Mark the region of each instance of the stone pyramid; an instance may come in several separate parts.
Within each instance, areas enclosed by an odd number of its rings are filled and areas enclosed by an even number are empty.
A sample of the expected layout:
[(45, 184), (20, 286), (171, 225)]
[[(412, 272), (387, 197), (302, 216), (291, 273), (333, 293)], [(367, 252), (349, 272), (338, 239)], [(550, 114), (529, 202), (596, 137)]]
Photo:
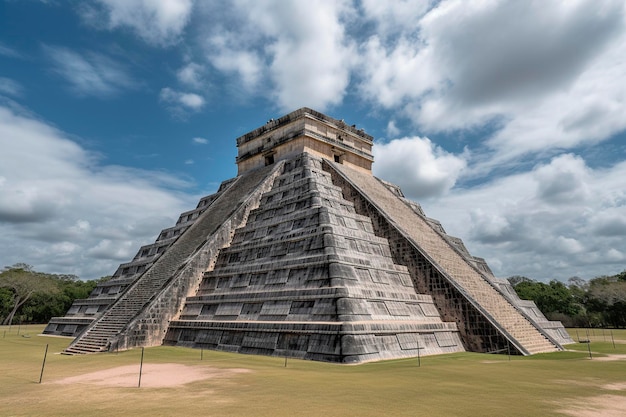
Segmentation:
[(525, 355), (562, 349), (562, 344), (573, 342), (559, 322), (548, 322), (532, 302), (519, 300), (506, 281), (495, 278), (484, 260), (471, 256), (460, 239), (448, 236), (438, 222), (425, 216), (418, 204), (405, 199), (398, 187), (371, 176), (372, 138), (361, 130), (304, 107), (237, 139), (239, 176), (224, 182), (216, 194), (201, 199), (196, 209), (182, 214), (176, 226), (163, 230), (154, 244), (142, 247), (132, 261), (120, 266), (112, 279), (99, 285), (88, 299), (76, 301), (65, 316), (52, 319), (43, 333), (76, 336), (65, 353), (76, 354), (163, 344), (348, 363), (464, 351), (517, 353)]

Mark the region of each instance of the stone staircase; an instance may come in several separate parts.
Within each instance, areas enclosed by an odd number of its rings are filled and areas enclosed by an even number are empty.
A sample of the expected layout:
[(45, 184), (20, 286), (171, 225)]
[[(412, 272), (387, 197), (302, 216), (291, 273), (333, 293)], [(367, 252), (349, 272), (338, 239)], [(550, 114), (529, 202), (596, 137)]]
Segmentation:
[(456, 323), (441, 321), (431, 296), (416, 294), (407, 267), (393, 263), (387, 239), (376, 236), (370, 219), (355, 212), (354, 205), (343, 197), (341, 188), (333, 185), (330, 173), (323, 171), (321, 158), (305, 153), (286, 161), (284, 172), (275, 179), (273, 187), (263, 194), (259, 207), (252, 211), (245, 225), (236, 230), (230, 246), (221, 250), (213, 270), (206, 272), (196, 294), (188, 297), (180, 315), (170, 322), (163, 344), (244, 353), (294, 357), (342, 363), (358, 363), (367, 361), (464, 351)]
[[(243, 175), (214, 202), (170, 247), (131, 287), (96, 320), (65, 349), (64, 354), (80, 354), (101, 352), (112, 349), (115, 339), (128, 327), (129, 323), (141, 313), (174, 279), (196, 252), (222, 225), (262, 180), (266, 178), (275, 167), (266, 167)], [(177, 300), (181, 303), (185, 300)]]
[(558, 343), (537, 327), (518, 309), (488, 280), (472, 265), (440, 234), (429, 225), (425, 218), (419, 215), (373, 176), (328, 161), (327, 165), (342, 177), (405, 237), (409, 240), (458, 291), (515, 347), (523, 354), (531, 354), (556, 351), (562, 349)]

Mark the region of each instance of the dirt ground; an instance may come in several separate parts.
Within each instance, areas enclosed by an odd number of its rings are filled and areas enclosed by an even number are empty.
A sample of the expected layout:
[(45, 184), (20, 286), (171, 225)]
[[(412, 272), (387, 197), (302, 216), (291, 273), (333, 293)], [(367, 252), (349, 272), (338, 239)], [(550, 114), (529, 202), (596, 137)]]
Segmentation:
[[(152, 388), (176, 387), (196, 381), (217, 378), (228, 378), (238, 374), (250, 372), (246, 369), (222, 369), (206, 367), (195, 367), (177, 364), (144, 364), (141, 377), (141, 387)], [(567, 408), (559, 410), (562, 414), (573, 417), (621, 417), (626, 416), (626, 383), (601, 386), (608, 393), (594, 397), (589, 397), (576, 401), (569, 400)], [(49, 382), (56, 384), (84, 384), (117, 387), (137, 387), (139, 383), (139, 365), (130, 365), (66, 378)], [(596, 358), (592, 360), (607, 360), (622, 361), (626, 360), (626, 355), (610, 355)], [(569, 381), (560, 381), (566, 383)]]
[[(205, 379), (218, 378), (227, 378), (236, 374), (251, 372), (246, 369), (224, 369), (201, 367), (195, 367), (177, 364), (144, 364), (141, 371), (141, 387), (151, 387), (155, 388), (174, 387)], [(57, 384), (86, 384), (116, 387), (137, 387), (139, 383), (139, 365), (128, 365), (62, 379), (50, 382)]]
[[(567, 409), (559, 410), (566, 415), (574, 417), (621, 417), (626, 416), (626, 383), (612, 384), (602, 386), (603, 390), (616, 392), (614, 393), (609, 393), (594, 397), (589, 397), (573, 402)], [(613, 354), (605, 356), (592, 358), (592, 360), (601, 361), (622, 361), (626, 360), (626, 355)], [(618, 391), (621, 395), (617, 395)]]
[(567, 408), (568, 409), (559, 410), (566, 415), (574, 417), (622, 417), (626, 415), (626, 396), (608, 394), (597, 396), (597, 397), (586, 398), (578, 403), (574, 403)]

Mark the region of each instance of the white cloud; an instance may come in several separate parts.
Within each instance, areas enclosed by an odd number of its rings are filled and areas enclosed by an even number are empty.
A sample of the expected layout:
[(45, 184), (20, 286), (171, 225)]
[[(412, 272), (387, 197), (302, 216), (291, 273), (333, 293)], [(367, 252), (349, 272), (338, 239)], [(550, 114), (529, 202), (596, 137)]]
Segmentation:
[(586, 200), (592, 191), (588, 188), (589, 178), (589, 171), (581, 158), (568, 154), (556, 158), (548, 165), (538, 167), (534, 172), (534, 177), (537, 184), (537, 197), (540, 199), (552, 204), (569, 204)]
[(147, 43), (155, 45), (167, 45), (177, 42), (180, 38), (190, 18), (193, 7), (193, 0), (187, 0), (97, 0), (98, 5), (83, 5), (80, 9), (81, 15), (85, 21), (97, 27), (105, 27), (109, 29), (124, 28), (129, 28)]
[(192, 140), (193, 143), (196, 144), (204, 145), (209, 143), (209, 140), (205, 138), (199, 137), (194, 137)]
[(406, 137), (393, 140), (387, 143), (375, 143), (373, 150), (375, 161), (373, 168), (374, 175), (399, 185), (407, 196), (413, 198), (426, 198), (444, 194), (452, 188), (460, 174), (466, 165), (465, 156), (457, 156), (447, 152), (434, 144), (427, 138), (413, 137)]
[(603, 273), (617, 273), (624, 269), (626, 232), (626, 193), (622, 182), (626, 175), (626, 163), (622, 162), (610, 167), (592, 169), (579, 157), (564, 153), (555, 157), (548, 163), (538, 165), (531, 171), (494, 179), (480, 186), (468, 189), (458, 189), (437, 199), (422, 201), (426, 214), (440, 220), (449, 234), (462, 237), (471, 253), (485, 258), (498, 276), (523, 275), (538, 279), (566, 279), (572, 276), (592, 278)]
[(224, 11), (213, 8), (208, 13), (215, 19), (208, 36), (203, 34), (210, 62), (221, 71), (235, 75), (248, 91), (258, 91), (273, 95), (278, 106), (285, 111), (306, 105), (322, 110), (342, 102), (350, 79), (350, 72), (355, 60), (356, 51), (345, 33), (344, 21), (352, 10), (350, 1), (335, 1), (287, 2), (276, 0), (262, 2), (247, 0), (241, 0), (234, 3), (234, 8)]
[(23, 87), (19, 83), (12, 79), (0, 76), (0, 94), (10, 95), (15, 97), (17, 96), (21, 96), (23, 91)]
[(202, 74), (205, 70), (204, 66), (196, 63), (190, 62), (178, 70), (177, 75), (178, 80), (185, 85), (194, 88), (198, 89), (204, 87), (204, 82)]
[(128, 70), (120, 63), (102, 54), (91, 52), (80, 54), (65, 47), (53, 46), (44, 46), (44, 49), (52, 64), (52, 70), (64, 78), (74, 92), (80, 95), (104, 98), (116, 95), (127, 89), (133, 89), (137, 87), (137, 83), (129, 74)]
[(392, 2), (385, 2), (378, 0), (362, 0), (361, 5), (366, 19), (374, 21), (376, 25), (376, 32), (380, 35), (384, 37), (401, 33), (408, 30), (410, 31), (414, 30), (421, 17), (428, 11), (431, 6), (431, 1), (427, 0), (396, 0)]
[(306, 105), (322, 109), (341, 103), (350, 79), (350, 70), (355, 52), (344, 35), (344, 27), (341, 21), (342, 13), (346, 13), (348, 8), (346, 3), (325, 1), (301, 3), (295, 2), (285, 3), (277, 0), (272, 7), (254, 11), (262, 14), (265, 30), (274, 37), (275, 41), (268, 46), (272, 59), (270, 67), (271, 77), (277, 87), (276, 93), (279, 106), (285, 111)]
[[(364, 3), (367, 17), (384, 29), (361, 43), (360, 92), (370, 101), (390, 109), (396, 109), (427, 131), (471, 130), (491, 122), (497, 131), (487, 144), (496, 155), (490, 165), (496, 165), (525, 154), (543, 152), (549, 149), (571, 149), (582, 144), (597, 143), (626, 128), (626, 83), (620, 82), (626, 72), (626, 23), (623, 1), (555, 1), (547, 3), (496, 1), (489, 2), (450, 0), (441, 2), (424, 14), (422, 4), (412, 8), (417, 17), (412, 25), (392, 6)], [(389, 30), (395, 36), (387, 39)]]
[(201, 110), (205, 103), (205, 99), (200, 95), (193, 93), (186, 93), (175, 90), (165, 86), (161, 91), (159, 95), (159, 100), (164, 103), (176, 115), (180, 116), (184, 115), (186, 111), (193, 111), (195, 112)]
[(437, 71), (430, 66), (431, 54), (427, 49), (419, 49), (412, 40), (400, 39), (395, 47), (391, 51), (378, 36), (373, 36), (361, 46), (362, 54), (361, 76), (363, 80), (360, 86), (361, 93), (368, 99), (387, 108), (397, 107), (409, 100), (417, 100), (436, 86), (439, 81)]
[(400, 131), (400, 129), (396, 126), (396, 122), (394, 120), (390, 120), (387, 125), (386, 132), (386, 134), (390, 137), (394, 137), (399, 135)]
[(222, 46), (219, 39), (214, 38), (213, 41), (217, 46), (216, 51), (212, 53), (211, 60), (213, 65), (221, 71), (235, 74), (241, 81), (245, 89), (249, 91), (254, 91), (262, 79), (263, 73), (262, 59), (255, 51), (234, 50), (226, 46)]
[(83, 278), (96, 278), (113, 273), (120, 261), (130, 260), (141, 245), (151, 243), (162, 228), (173, 225), (178, 214), (196, 203), (187, 196), (170, 191), (164, 187), (181, 188), (186, 184), (179, 179), (162, 173), (121, 167), (101, 165), (93, 155), (68, 138), (64, 133), (38, 120), (5, 107), (0, 107), (0, 140), (2, 147), (0, 154), (0, 247), (4, 264), (9, 265), (19, 262), (25, 262), (47, 272), (76, 274)]

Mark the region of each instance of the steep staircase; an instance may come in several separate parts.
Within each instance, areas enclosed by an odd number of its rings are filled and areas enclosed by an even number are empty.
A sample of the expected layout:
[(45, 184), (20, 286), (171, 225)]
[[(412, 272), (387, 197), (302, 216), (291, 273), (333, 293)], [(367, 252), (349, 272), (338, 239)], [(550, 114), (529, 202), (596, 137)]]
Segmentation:
[(180, 316), (170, 322), (163, 344), (245, 353), (284, 356), (344, 363), (358, 363), (376, 360), (464, 351), (456, 323), (443, 321), (438, 314), (432, 297), (416, 293), (407, 267), (393, 263), (387, 239), (375, 236), (371, 219), (355, 212), (354, 205), (343, 197), (342, 189), (332, 184), (331, 175), (323, 170), (321, 158), (303, 153), (286, 162), (284, 172), (275, 179), (273, 187), (263, 194), (259, 207), (252, 211), (246, 225), (236, 230), (230, 246), (221, 250), (214, 268), (205, 274), (196, 294), (188, 297)]
[(211, 235), (215, 233), (218, 229), (257, 185), (272, 171), (272, 167), (266, 167), (243, 175), (214, 202), (189, 229), (185, 231), (155, 263), (131, 286), (126, 291), (100, 318), (95, 321), (65, 349), (64, 354), (80, 354), (101, 352), (109, 350), (115, 337), (125, 330), (128, 325), (176, 276), (178, 271), (183, 269), (186, 263)]
[(375, 207), (398, 231), (406, 237), (465, 298), (523, 354), (531, 354), (556, 351), (562, 349), (558, 343), (536, 327), (497, 289), (436, 231), (419, 215), (373, 176), (359, 172), (336, 163), (328, 162), (329, 166), (349, 183), (355, 190)]

